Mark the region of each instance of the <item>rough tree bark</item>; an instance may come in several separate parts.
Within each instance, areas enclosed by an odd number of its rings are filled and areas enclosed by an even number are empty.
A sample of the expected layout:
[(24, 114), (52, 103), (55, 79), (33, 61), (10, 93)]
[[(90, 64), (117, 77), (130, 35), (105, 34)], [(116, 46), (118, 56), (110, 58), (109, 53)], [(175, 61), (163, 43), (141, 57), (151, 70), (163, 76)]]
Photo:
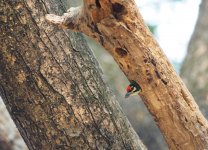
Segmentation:
[(188, 52), (181, 69), (181, 77), (196, 100), (202, 113), (208, 118), (208, 35), (208, 22), (207, 18), (208, 10), (208, 1), (206, 0), (202, 0), (202, 2), (200, 6), (199, 13), (196, 25), (188, 46)]
[(1, 98), (0, 99), (0, 150), (27, 150), (27, 147), (18, 131), (8, 112), (5, 107)]
[(137, 9), (134, 0), (84, 0), (84, 4), (83, 7), (72, 8), (62, 16), (58, 16), (50, 14), (45, 17), (51, 22), (61, 27), (84, 33), (100, 42), (110, 53), (119, 65), (128, 78), (128, 79), (137, 81), (142, 87), (141, 97), (156, 121), (168, 144), (170, 149), (206, 149), (208, 146), (208, 125), (207, 121), (201, 113), (191, 94), (189, 92), (156, 42), (148, 29), (144, 23), (142, 18)]
[(44, 17), (46, 13), (55, 13), (60, 14), (64, 11), (60, 1), (52, 0), (38, 1), (40, 0), (20, 0), (16, 1), (12, 0), (1, 0), (0, 3), (0, 63), (0, 93), (12, 117), (25, 141), (29, 148), (35, 150), (40, 149), (44, 150), (49, 149), (146, 149), (139, 139), (120, 109), (118, 104), (103, 81), (100, 70), (96, 61), (82, 36), (79, 34), (71, 33), (49, 26), (45, 21)]

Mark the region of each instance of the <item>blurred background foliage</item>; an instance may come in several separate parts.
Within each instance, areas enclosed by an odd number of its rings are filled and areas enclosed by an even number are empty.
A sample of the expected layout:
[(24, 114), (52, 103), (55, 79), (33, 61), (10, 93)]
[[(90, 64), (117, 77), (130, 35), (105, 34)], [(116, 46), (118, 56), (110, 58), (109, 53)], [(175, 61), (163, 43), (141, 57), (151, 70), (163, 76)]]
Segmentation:
[[(146, 1), (136, 0), (137, 5), (142, 15), (150, 30), (157, 40), (172, 63), (178, 73), (180, 74), (195, 98), (202, 109), (204, 114), (208, 114), (207, 108), (208, 102), (208, 81), (208, 77), (207, 73), (208, 69), (207, 61), (208, 53), (207, 47), (208, 23), (206, 22), (208, 13), (208, 0), (203, 0), (199, 12), (199, 18), (203, 15), (202, 19), (198, 19), (197, 23), (195, 28), (195, 23), (197, 18), (199, 5), (202, 0), (144, 0)], [(124, 97), (126, 87), (129, 83), (124, 74), (120, 70), (118, 66), (110, 55), (98, 44), (86, 36), (89, 45), (96, 57), (104, 73), (104, 78), (116, 95), (123, 110), (136, 131), (147, 146), (149, 150), (164, 150), (168, 149), (164, 141), (164, 140), (151, 116), (143, 103), (137, 96), (126, 99)], [(0, 133), (4, 133), (4, 135), (0, 135), (0, 149), (4, 150), (1, 146), (1, 136), (6, 136), (9, 142), (14, 143), (19, 140), (15, 127), (12, 123), (11, 119), (5, 113), (6, 119), (3, 114), (0, 118)], [(66, 8), (70, 6), (80, 6), (83, 0), (61, 0)], [(5, 107), (1, 102), (0, 111), (6, 112)], [(19, 148), (10, 148), (13, 149), (26, 149), (23, 145), (21, 148), (21, 142), (18, 143)], [(3, 126), (8, 126), (8, 124), (12, 124), (8, 129)], [(183, 61), (185, 55), (186, 57), (184, 64)], [(186, 49), (188, 51), (188, 55), (186, 56)], [(200, 38), (201, 34), (204, 38)], [(192, 36), (191, 35), (194, 29), (194, 32)], [(198, 66), (205, 66), (202, 68)], [(203, 87), (201, 84), (204, 82)], [(3, 117), (4, 121), (1, 121)], [(189, 43), (190, 36), (191, 39)]]

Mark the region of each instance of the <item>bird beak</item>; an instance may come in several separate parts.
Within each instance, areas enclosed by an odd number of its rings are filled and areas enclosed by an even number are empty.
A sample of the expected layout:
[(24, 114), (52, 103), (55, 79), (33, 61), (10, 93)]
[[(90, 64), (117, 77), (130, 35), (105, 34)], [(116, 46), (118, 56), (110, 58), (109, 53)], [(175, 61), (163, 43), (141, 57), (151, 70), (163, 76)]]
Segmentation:
[(128, 98), (132, 93), (131, 92), (127, 92), (125, 95), (125, 98)]

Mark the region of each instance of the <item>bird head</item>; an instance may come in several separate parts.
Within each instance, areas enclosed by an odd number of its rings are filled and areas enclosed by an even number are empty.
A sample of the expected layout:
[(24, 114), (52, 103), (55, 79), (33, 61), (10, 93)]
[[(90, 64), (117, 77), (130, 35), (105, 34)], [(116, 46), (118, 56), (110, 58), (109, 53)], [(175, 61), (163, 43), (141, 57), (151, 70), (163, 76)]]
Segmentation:
[(137, 82), (132, 80), (129, 85), (128, 85), (126, 89), (127, 93), (125, 94), (125, 98), (128, 98), (129, 96), (136, 95), (141, 91), (141, 87), (140, 87), (138, 83), (137, 85)]

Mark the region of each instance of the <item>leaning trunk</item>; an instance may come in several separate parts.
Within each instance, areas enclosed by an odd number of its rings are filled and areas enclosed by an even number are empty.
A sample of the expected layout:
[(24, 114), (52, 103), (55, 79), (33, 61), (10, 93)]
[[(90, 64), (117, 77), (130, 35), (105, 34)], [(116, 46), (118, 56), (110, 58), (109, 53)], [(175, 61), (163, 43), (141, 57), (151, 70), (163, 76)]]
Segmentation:
[(53, 12), (58, 14), (63, 12), (63, 5), (55, 0), (45, 0), (44, 2), (37, 0), (30, 0), (26, 1), (22, 0), (17, 1), (9, 0), (0, 0), (0, 20), (1, 24), (0, 29), (1, 34), (0, 37), (0, 92), (11, 115), (26, 143), (30, 149), (112, 149), (145, 149), (120, 109), (116, 101), (103, 81), (100, 70), (97, 63), (83, 38), (80, 34), (74, 34), (49, 26), (44, 20), (45, 13)]

